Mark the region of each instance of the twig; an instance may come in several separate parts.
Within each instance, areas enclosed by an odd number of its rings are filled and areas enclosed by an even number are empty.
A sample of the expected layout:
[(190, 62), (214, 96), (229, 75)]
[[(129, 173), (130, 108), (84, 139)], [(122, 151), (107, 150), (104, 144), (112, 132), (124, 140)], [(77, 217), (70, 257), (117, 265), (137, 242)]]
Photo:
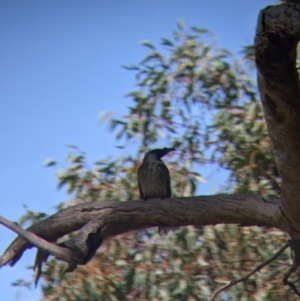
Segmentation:
[[(292, 273), (296, 271), (297, 269), (297, 265), (295, 257), (294, 259), (293, 247), (295, 247), (300, 241), (299, 239), (292, 241), (291, 250), (291, 257), (293, 261), (293, 264), (285, 275), (282, 281), (282, 282), (284, 285), (288, 285), (294, 292), (296, 295), (300, 296), (300, 294), (295, 285), (294, 284), (295, 280), (294, 282), (288, 281), (288, 279)], [(299, 278), (299, 274), (298, 276), (298, 279), (295, 281), (297, 282)], [(296, 252), (295, 249), (294, 252)]]
[(234, 280), (233, 280), (229, 283), (221, 287), (214, 292), (213, 293), (209, 298), (208, 301), (213, 301), (216, 296), (222, 291), (238, 283), (245, 281), (249, 278), (254, 274), (273, 261), (280, 255), (290, 246), (295, 243), (297, 243), (300, 239), (298, 239), (294, 241), (289, 241), (282, 247), (271, 257), (270, 258), (259, 265), (247, 275), (238, 279)]
[(290, 281), (288, 281), (288, 279), (292, 273), (296, 271), (297, 267), (296, 263), (294, 262), (293, 264), (285, 275), (282, 282), (284, 285), (288, 285), (293, 290), (296, 295), (300, 296), (300, 295), (295, 285)]
[(1, 216), (0, 217), (0, 224), (1, 224), (19, 235), (37, 247), (44, 250), (49, 252), (52, 255), (66, 262), (70, 263), (74, 261), (78, 256), (75, 252), (69, 249), (60, 247), (55, 244), (50, 243), (47, 241), (30, 232), (23, 229), (17, 225), (17, 224), (10, 221)]

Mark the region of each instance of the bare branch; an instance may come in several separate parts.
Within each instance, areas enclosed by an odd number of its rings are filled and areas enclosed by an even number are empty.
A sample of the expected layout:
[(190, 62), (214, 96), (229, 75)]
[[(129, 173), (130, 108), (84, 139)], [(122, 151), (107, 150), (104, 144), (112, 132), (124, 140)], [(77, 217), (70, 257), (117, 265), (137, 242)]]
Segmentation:
[(0, 224), (1, 224), (18, 234), (32, 244), (37, 247), (43, 250), (45, 250), (55, 257), (69, 263), (77, 259), (78, 261), (78, 254), (75, 253), (77, 252), (72, 251), (69, 249), (60, 247), (47, 241), (28, 231), (24, 230), (17, 225), (17, 224), (10, 221), (0, 216)]
[[(264, 267), (271, 263), (273, 261), (285, 251), (290, 245), (296, 242), (289, 241), (283, 246), (271, 257), (267, 260), (260, 264), (248, 274), (245, 276), (235, 280), (233, 280), (229, 283), (223, 286), (218, 289), (212, 294), (208, 300), (209, 301), (213, 301), (214, 299), (220, 292), (225, 290), (234, 285), (247, 280), (248, 279), (254, 274), (259, 271)], [(299, 238), (298, 243), (300, 240)], [(291, 274), (290, 272), (289, 276)]]
[[(300, 243), (300, 239), (299, 238), (291, 241), (292, 242), (291, 247), (291, 256), (293, 260), (293, 264), (285, 275), (282, 282), (284, 285), (288, 285), (294, 292), (296, 295), (300, 296), (300, 293), (294, 284), (295, 282), (296, 281), (292, 282), (288, 280), (291, 274), (295, 272), (296, 272), (299, 267), (300, 246), (299, 241)], [(297, 274), (297, 278), (296, 282), (299, 282), (299, 270)]]
[[(80, 230), (72, 240), (64, 243), (62, 247), (70, 249), (73, 257), (74, 250), (82, 256), (76, 259), (78, 264), (84, 264), (90, 260), (98, 248), (107, 238), (128, 232), (161, 225), (168, 226), (201, 225), (212, 225), (220, 223), (237, 224), (244, 226), (257, 225), (257, 226), (276, 227), (288, 232), (287, 222), (282, 214), (279, 201), (268, 202), (257, 195), (221, 195), (166, 199), (162, 201), (158, 199), (153, 199), (146, 202), (140, 201), (117, 202), (113, 201), (94, 201), (67, 208), (28, 228), (27, 230), (50, 242), (56, 242), (58, 238), (75, 231)], [(36, 243), (30, 242), (21, 237), (17, 237), (0, 258), (0, 266), (8, 264), (13, 265), (17, 262), (27, 248), (31, 248)], [(37, 267), (44, 261), (47, 256), (39, 254), (35, 266)], [(55, 255), (54, 249), (46, 248), (49, 253)]]
[(285, 275), (282, 282), (285, 285), (291, 286), (290, 287), (294, 292), (296, 294), (299, 296), (300, 296), (300, 294), (297, 289), (295, 285), (290, 281), (288, 280), (291, 274), (295, 272), (297, 270), (297, 266), (295, 262), (293, 264)]

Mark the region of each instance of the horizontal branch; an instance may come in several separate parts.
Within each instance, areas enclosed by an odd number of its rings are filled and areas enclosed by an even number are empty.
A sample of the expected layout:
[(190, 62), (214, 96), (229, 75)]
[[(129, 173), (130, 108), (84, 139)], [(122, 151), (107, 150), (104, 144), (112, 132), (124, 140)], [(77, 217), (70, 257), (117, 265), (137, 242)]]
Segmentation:
[[(107, 238), (128, 232), (156, 226), (168, 226), (172, 227), (190, 225), (213, 225), (221, 223), (232, 224), (238, 224), (243, 226), (258, 225), (256, 226), (276, 227), (288, 232), (288, 224), (281, 212), (280, 201), (268, 202), (258, 196), (252, 195), (222, 195), (167, 199), (153, 199), (146, 201), (130, 201), (126, 202), (108, 201), (95, 201), (68, 207), (26, 229), (47, 241), (54, 242), (59, 238), (74, 231), (78, 231), (73, 239), (61, 245), (65, 248), (76, 251), (77, 264), (84, 264), (92, 258), (97, 249)], [(37, 244), (33, 241), (29, 241), (19, 236), (11, 244), (0, 258), (0, 267), (8, 264), (12, 266), (19, 260), (25, 250)], [(37, 245), (55, 256), (58, 256), (46, 246)], [(73, 255), (66, 261), (70, 262), (74, 259)]]

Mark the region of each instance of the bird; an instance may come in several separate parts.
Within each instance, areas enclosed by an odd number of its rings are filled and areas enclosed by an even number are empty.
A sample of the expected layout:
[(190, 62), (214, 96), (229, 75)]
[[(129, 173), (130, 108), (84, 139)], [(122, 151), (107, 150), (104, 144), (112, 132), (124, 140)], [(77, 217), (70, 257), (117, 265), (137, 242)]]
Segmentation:
[[(153, 198), (160, 198), (162, 199), (171, 197), (171, 193), (170, 176), (169, 171), (167, 167), (161, 159), (164, 156), (170, 152), (176, 150), (173, 148), (165, 148), (167, 147), (159, 149), (153, 149), (147, 152), (144, 157), (142, 164), (138, 169), (138, 186), (141, 199), (145, 200)], [(175, 230), (175, 228), (165, 227), (159, 227), (159, 234), (163, 235), (167, 234), (170, 230)]]

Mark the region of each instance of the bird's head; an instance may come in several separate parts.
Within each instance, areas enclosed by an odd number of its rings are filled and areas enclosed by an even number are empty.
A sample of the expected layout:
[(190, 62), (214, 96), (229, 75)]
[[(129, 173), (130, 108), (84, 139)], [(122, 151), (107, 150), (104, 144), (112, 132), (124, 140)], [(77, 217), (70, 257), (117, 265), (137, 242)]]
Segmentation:
[(150, 150), (150, 151), (146, 153), (145, 158), (150, 155), (156, 155), (157, 158), (160, 159), (167, 154), (172, 151), (176, 151), (175, 150), (174, 148), (168, 148), (164, 147), (166, 148), (156, 149)]

